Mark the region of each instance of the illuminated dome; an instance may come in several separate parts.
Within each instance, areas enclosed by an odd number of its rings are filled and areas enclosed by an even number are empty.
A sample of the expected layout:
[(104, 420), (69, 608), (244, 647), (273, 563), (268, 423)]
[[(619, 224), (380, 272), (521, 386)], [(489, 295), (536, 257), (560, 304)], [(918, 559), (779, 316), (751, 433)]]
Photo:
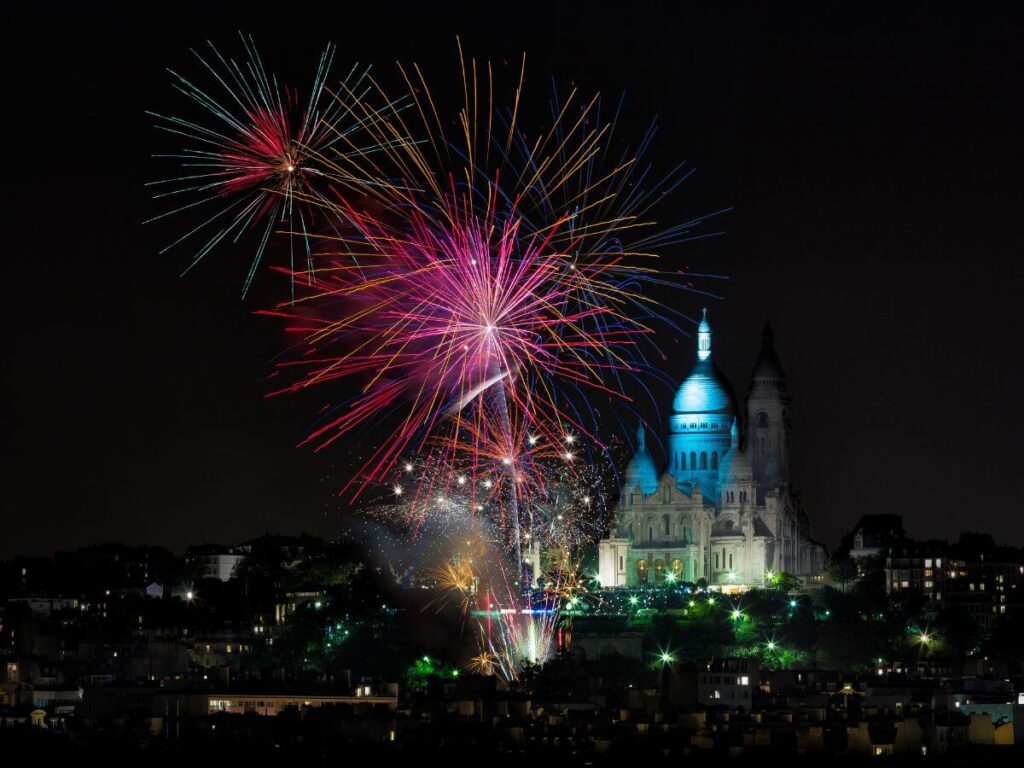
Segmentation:
[(711, 329), (708, 322), (705, 309), (698, 328), (698, 360), (691, 372), (682, 383), (677, 391), (673, 404), (673, 411), (677, 414), (733, 414), (737, 413), (735, 396), (731, 386), (726, 378), (713, 362), (711, 355)]
[(726, 378), (709, 357), (697, 363), (677, 391), (673, 405), (674, 412), (678, 414), (736, 414), (736, 399), (730, 384)]
[(729, 429), (737, 412), (736, 398), (729, 382), (712, 360), (711, 329), (705, 310), (698, 326), (697, 359), (694, 366), (677, 391), (673, 404), (673, 412), (669, 419), (668, 453), (666, 471), (675, 478), (679, 489), (689, 494), (699, 484), (703, 494), (713, 499), (717, 497), (719, 463), (730, 449)]
[(642, 425), (637, 429), (637, 451), (626, 467), (624, 474), (624, 489), (631, 490), (639, 485), (644, 495), (648, 495), (655, 492), (658, 486), (658, 474), (654, 463), (645, 445), (645, 431)]

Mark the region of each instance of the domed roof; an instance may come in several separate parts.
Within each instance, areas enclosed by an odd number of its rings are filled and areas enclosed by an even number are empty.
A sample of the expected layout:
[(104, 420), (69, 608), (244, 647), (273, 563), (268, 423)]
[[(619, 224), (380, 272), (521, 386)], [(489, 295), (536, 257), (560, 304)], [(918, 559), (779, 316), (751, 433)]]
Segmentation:
[(643, 493), (647, 495), (656, 492), (658, 485), (658, 474), (654, 463), (645, 445), (645, 431), (643, 425), (639, 425), (637, 432), (637, 451), (627, 465), (624, 474), (624, 489), (632, 489), (639, 485)]
[(678, 389), (673, 402), (673, 411), (677, 414), (694, 414), (737, 413), (736, 397), (728, 380), (713, 362), (711, 354), (711, 328), (708, 322), (705, 309), (698, 327), (697, 363)]
[(736, 413), (736, 398), (730, 383), (709, 357), (698, 362), (678, 389), (673, 402), (673, 409), (676, 414), (687, 414)]
[(733, 480), (751, 480), (753, 476), (753, 468), (749, 457), (739, 449), (738, 431), (737, 422), (734, 418), (731, 430), (732, 441), (731, 446), (720, 461), (718, 477), (721, 485)]
[(752, 378), (756, 379), (760, 378), (781, 379), (786, 378), (774, 346), (774, 335), (770, 324), (766, 323), (762, 336), (762, 344), (760, 352), (753, 369)]

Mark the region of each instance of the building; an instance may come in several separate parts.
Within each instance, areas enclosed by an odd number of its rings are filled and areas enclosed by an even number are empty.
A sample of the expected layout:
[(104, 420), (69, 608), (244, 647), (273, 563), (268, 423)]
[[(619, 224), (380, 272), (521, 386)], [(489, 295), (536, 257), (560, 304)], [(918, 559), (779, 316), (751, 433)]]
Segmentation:
[(858, 577), (864, 577), (871, 562), (878, 558), (886, 558), (893, 544), (904, 540), (905, 536), (901, 516), (892, 514), (868, 514), (862, 516), (855, 527), (852, 536), (844, 540), (843, 545), (848, 545), (850, 558), (855, 562)]
[(754, 690), (760, 686), (760, 665), (752, 659), (727, 658), (706, 662), (699, 671), (697, 677), (697, 698), (699, 706), (724, 706), (730, 709), (751, 710)]
[(921, 593), (934, 607), (959, 606), (985, 631), (990, 630), (997, 619), (1008, 611), (1018, 609), (1024, 601), (1024, 552), (1008, 547), (996, 547), (994, 543), (984, 542), (980, 545), (962, 537), (959, 543), (902, 541), (891, 546), (885, 562), (885, 581), (888, 592), (914, 591)]
[(817, 577), (825, 568), (825, 548), (809, 538), (809, 521), (791, 484), (791, 401), (770, 326), (764, 329), (761, 351), (754, 366), (744, 412), (740, 411), (731, 385), (712, 360), (711, 328), (705, 313), (699, 325), (695, 366), (676, 392), (669, 421), (668, 458), (660, 474), (648, 449), (643, 425), (638, 429), (636, 453), (627, 465), (612, 532), (599, 545), (599, 578), (605, 587), (657, 583), (669, 578), (692, 582), (704, 579), (715, 585), (762, 585), (768, 573), (784, 572), (800, 577)]
[(204, 544), (189, 546), (186, 551), (185, 558), (186, 564), (197, 572), (197, 578), (214, 579), (227, 582), (232, 576), (235, 568), (246, 554), (238, 547), (225, 547), (217, 545)]

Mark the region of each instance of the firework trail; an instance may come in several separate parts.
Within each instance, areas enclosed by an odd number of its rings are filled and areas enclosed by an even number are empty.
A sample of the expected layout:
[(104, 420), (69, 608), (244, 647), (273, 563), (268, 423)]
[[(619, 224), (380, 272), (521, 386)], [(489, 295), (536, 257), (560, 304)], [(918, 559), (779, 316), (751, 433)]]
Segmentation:
[[(169, 69), (173, 86), (202, 116), (193, 118), (149, 112), (157, 128), (185, 144), (174, 152), (154, 156), (177, 163), (181, 173), (148, 184), (155, 199), (169, 204), (168, 210), (148, 220), (152, 222), (175, 215), (198, 214), (201, 220), (160, 252), (196, 240), (188, 271), (221, 243), (236, 242), (252, 231), (257, 247), (244, 280), (243, 296), (249, 289), (276, 227), (288, 230), (290, 270), (297, 275), (312, 268), (311, 242), (317, 209), (304, 201), (317, 193), (318, 170), (313, 157), (343, 139), (351, 147), (359, 130), (327, 89), (336, 49), (330, 44), (321, 54), (308, 99), (301, 106), (298, 90), (282, 84), (266, 70), (251, 37), (240, 34), (244, 55), (241, 61), (226, 57), (210, 42), (206, 55), (192, 50), (206, 84)], [(368, 68), (355, 67), (340, 82), (347, 93), (358, 93), (368, 88)]]
[[(405, 92), (396, 100), (372, 79), (373, 98), (341, 90), (339, 100), (379, 152), (368, 156), (343, 139), (340, 152), (316, 154), (333, 196), (309, 199), (348, 227), (322, 243), (307, 287), (289, 304), (268, 313), (283, 317), (298, 340), (293, 358), (280, 364), (291, 379), (279, 392), (295, 391), (340, 380), (358, 381), (359, 394), (339, 406), (305, 438), (320, 449), (350, 434), (387, 422), (390, 432), (353, 478), (354, 491), (385, 479), (409, 454), (448, 442), (447, 453), (466, 452), (475, 466), (493, 460), (490, 433), (497, 429), (509, 440), (524, 428), (545, 445), (560, 445), (573, 434), (596, 441), (589, 399), (595, 394), (626, 401), (624, 379), (648, 371), (643, 345), (654, 350), (652, 320), (675, 322), (673, 311), (658, 307), (643, 287), (680, 281), (658, 269), (657, 251), (695, 236), (705, 217), (664, 229), (646, 216), (654, 202), (686, 176), (681, 167), (643, 193), (640, 184), (648, 174), (628, 152), (609, 161), (613, 123), (601, 119), (598, 97), (583, 102), (575, 91), (553, 106), (552, 126), (529, 138), (518, 123), (524, 70), (520, 70), (509, 109), (496, 108), (492, 69), (473, 62), (462, 66), (463, 101), (456, 120), (461, 129), (453, 138), (445, 135), (440, 108), (419, 68), (401, 69)], [(407, 117), (394, 105), (410, 104)], [(526, 443), (509, 448), (518, 456)]]

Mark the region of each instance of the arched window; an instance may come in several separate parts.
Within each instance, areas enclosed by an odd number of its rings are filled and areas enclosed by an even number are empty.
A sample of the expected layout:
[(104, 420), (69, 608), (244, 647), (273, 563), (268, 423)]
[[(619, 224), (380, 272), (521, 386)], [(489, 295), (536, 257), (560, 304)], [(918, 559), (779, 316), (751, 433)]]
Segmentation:
[(679, 578), (682, 576), (683, 567), (683, 563), (681, 559), (677, 558), (672, 560), (671, 564), (671, 568), (676, 577)]
[(665, 572), (665, 561), (661, 559), (656, 560), (654, 565), (655, 575), (655, 579), (656, 583), (660, 583), (664, 580)]
[(716, 552), (714, 557), (715, 561), (715, 570), (719, 570), (719, 556), (717, 552)]
[(690, 470), (697, 470), (697, 456), (696, 452), (690, 452)]
[(718, 455), (717, 451), (711, 453), (711, 470), (718, 470)]
[(670, 533), (670, 519), (668, 513), (663, 516), (663, 521), (664, 535), (667, 537)]
[(642, 584), (646, 584), (648, 580), (648, 565), (645, 559), (638, 560), (636, 565), (638, 582)]
[(681, 452), (679, 456), (679, 465), (681, 470), (686, 472), (687, 467), (686, 452)]
[(654, 539), (653, 534), (653, 526), (649, 526), (648, 529), (648, 541), (652, 543)]
[(769, 425), (769, 417), (767, 413), (762, 411), (757, 414), (756, 420), (756, 424), (758, 428), (767, 428)]
[(728, 557), (729, 563), (729, 569), (732, 570), (733, 566), (733, 556), (730, 552)]
[(708, 459), (707, 452), (700, 452), (700, 470), (708, 470)]

